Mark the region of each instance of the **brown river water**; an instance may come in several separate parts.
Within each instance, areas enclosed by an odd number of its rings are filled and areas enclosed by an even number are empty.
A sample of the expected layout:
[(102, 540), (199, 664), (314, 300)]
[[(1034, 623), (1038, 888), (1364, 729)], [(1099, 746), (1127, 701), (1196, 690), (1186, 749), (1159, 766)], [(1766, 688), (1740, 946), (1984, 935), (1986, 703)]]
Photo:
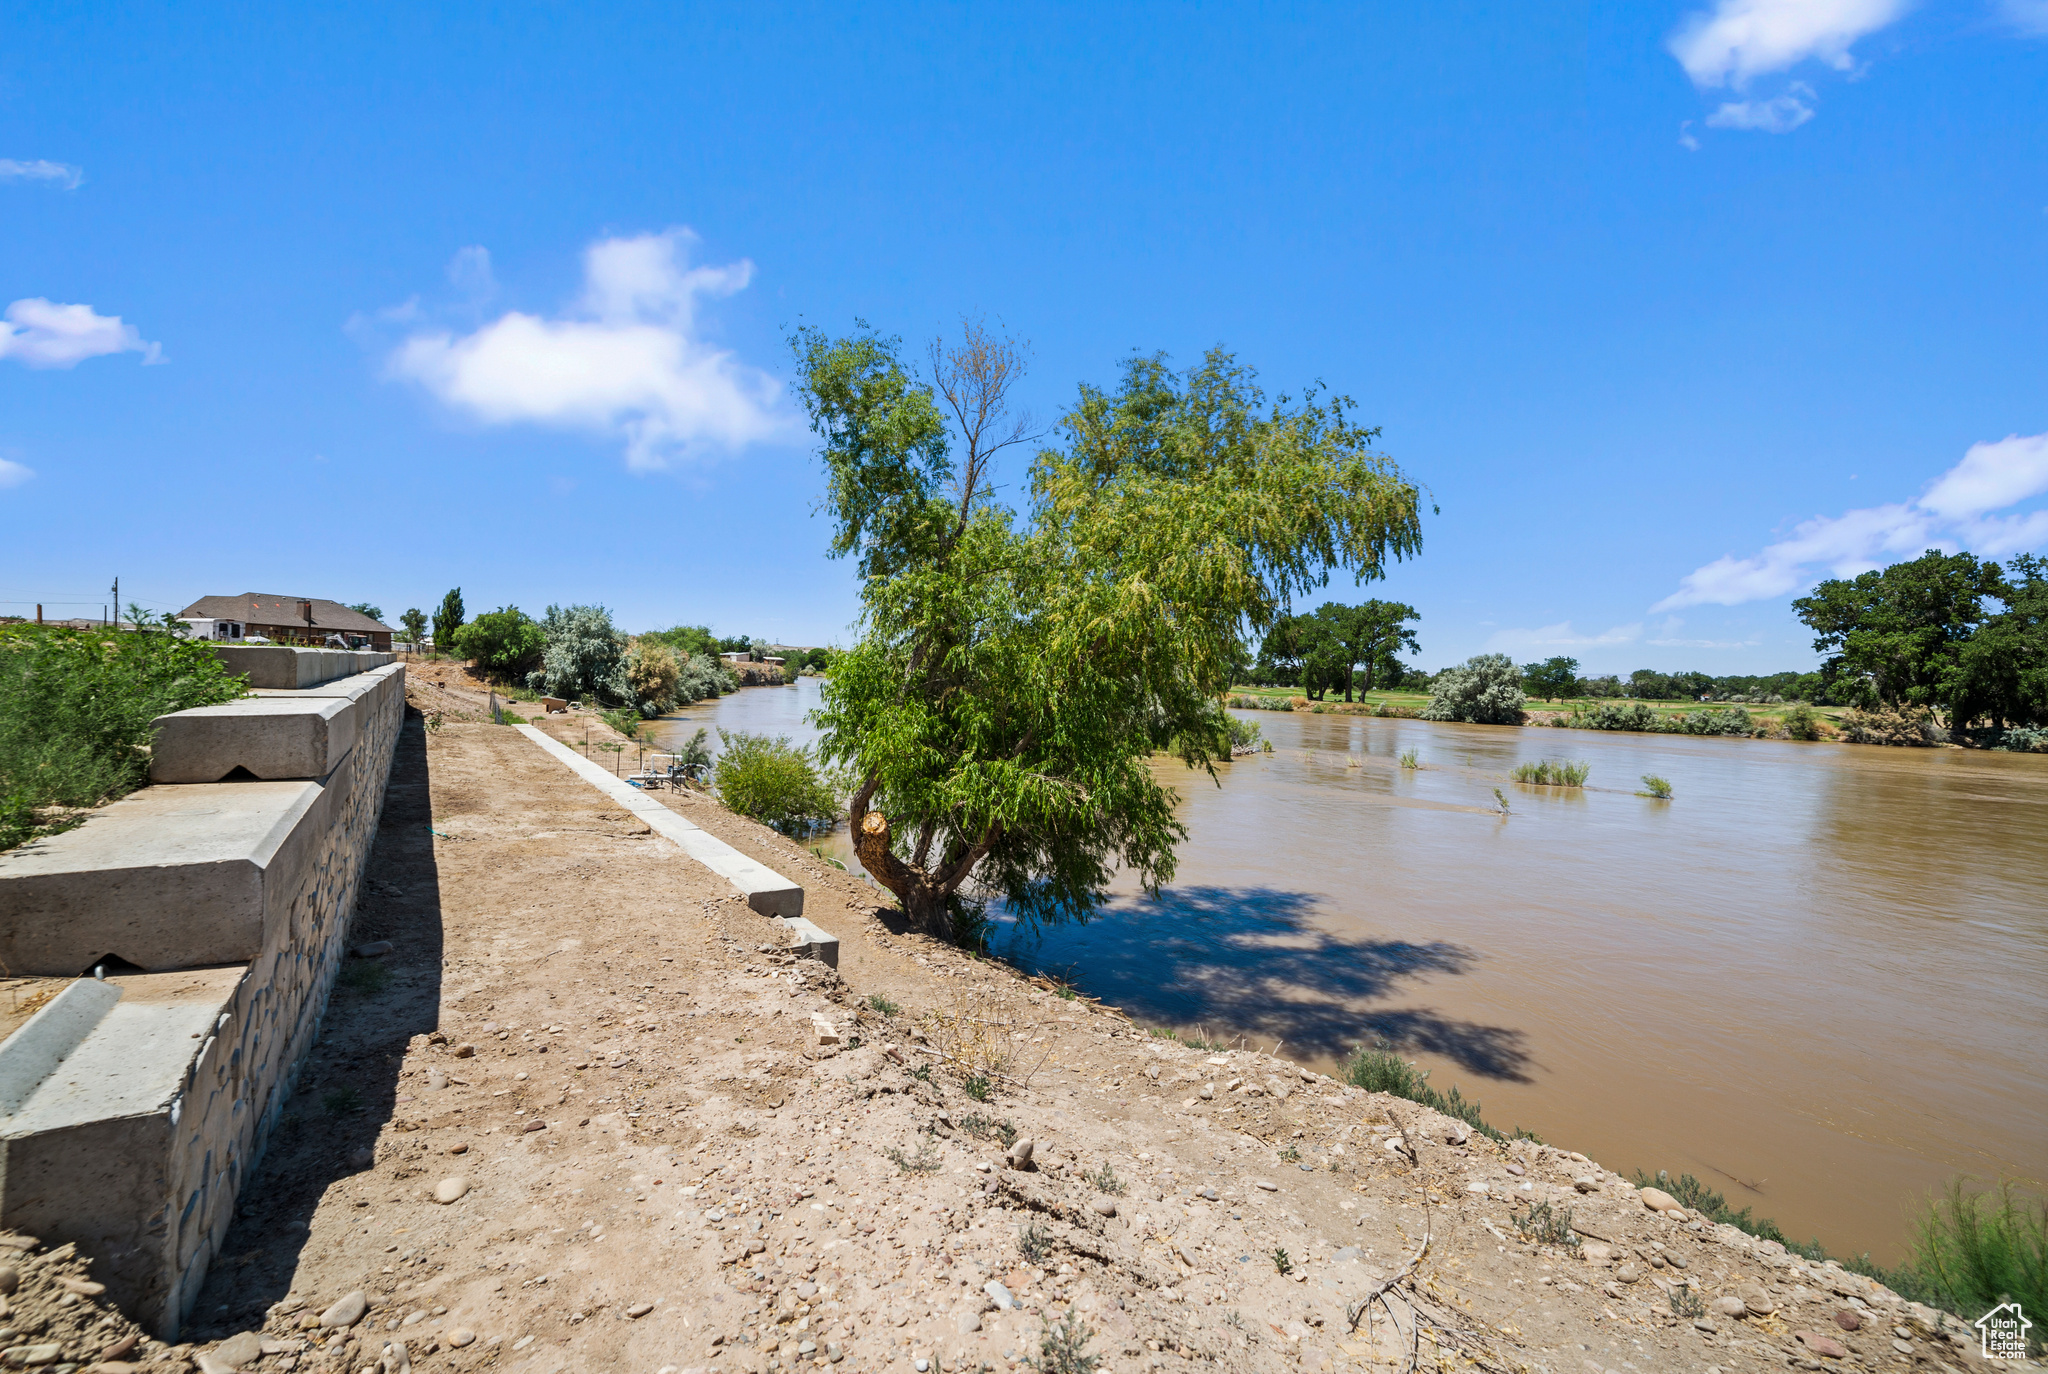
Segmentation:
[[(1090, 925), (1038, 931), (1005, 925), (996, 950), (1024, 966), (1062, 975), (1141, 1021), (1252, 1043), (1333, 1070), (1356, 1044), (1381, 1039), (1481, 1104), (1491, 1124), (1524, 1128), (1619, 1170), (1689, 1172), (1798, 1237), (1889, 1262), (1902, 1258), (1917, 1205), (1956, 1174), (2041, 1188), (2048, 1177), (2048, 756), (1451, 725), (1324, 715), (1253, 712), (1275, 752), (1219, 767), (1220, 783), (1166, 763), (1188, 833), (1176, 876), (1156, 900), (1127, 889)], [(816, 682), (749, 690), (656, 724), (658, 738), (705, 724), (810, 738)], [(1582, 791), (1519, 786), (1507, 777), (1517, 762), (1584, 760), (1592, 772)], [(1671, 780), (1669, 803), (1634, 795), (1645, 772)], [(852, 865), (844, 833), (817, 842)], [(1496, 814), (1493, 787), (1509, 795), (1511, 816)], [(1413, 748), (1421, 769), (1397, 764)]]

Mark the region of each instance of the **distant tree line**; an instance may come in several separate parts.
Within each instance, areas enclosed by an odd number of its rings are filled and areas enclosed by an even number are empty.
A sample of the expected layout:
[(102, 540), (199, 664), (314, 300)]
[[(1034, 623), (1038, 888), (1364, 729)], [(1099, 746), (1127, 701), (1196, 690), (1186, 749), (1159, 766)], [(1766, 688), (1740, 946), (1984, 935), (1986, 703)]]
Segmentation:
[(1413, 606), (1374, 599), (1352, 607), (1328, 601), (1312, 613), (1283, 615), (1262, 639), (1257, 658), (1247, 674), (1251, 683), (1300, 686), (1311, 699), (1321, 700), (1326, 692), (1342, 691), (1345, 702), (1374, 689), (1400, 686), (1416, 677), (1416, 670), (1401, 663), (1399, 653), (1419, 651), (1412, 623), (1420, 618)]

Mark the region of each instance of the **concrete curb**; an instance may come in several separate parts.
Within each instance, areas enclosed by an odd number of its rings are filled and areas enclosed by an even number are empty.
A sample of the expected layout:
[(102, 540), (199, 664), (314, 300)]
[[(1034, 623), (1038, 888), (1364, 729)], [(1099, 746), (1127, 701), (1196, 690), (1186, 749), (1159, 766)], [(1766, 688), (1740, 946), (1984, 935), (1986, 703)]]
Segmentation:
[(92, 1032), (123, 994), (119, 986), (89, 978), (74, 981), (58, 993), (0, 1046), (0, 1117), (13, 1118), (63, 1062)]
[[(513, 726), (627, 811), (648, 823), (650, 828), (682, 849), (688, 856), (725, 879), (746, 897), (750, 907), (761, 914), (793, 921), (802, 916), (804, 892), (801, 886), (736, 850), (534, 726)], [(829, 937), (806, 921), (802, 923), (829, 941)]]

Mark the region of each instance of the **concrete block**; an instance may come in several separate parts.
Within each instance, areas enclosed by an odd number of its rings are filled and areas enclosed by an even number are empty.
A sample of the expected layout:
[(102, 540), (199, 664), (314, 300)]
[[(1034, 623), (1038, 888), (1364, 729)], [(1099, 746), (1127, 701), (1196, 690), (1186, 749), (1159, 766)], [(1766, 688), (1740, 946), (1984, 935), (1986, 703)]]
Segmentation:
[[(112, 955), (151, 971), (250, 961), (263, 948), (266, 929), (281, 921), (319, 857), (329, 792), (318, 781), (275, 781), (153, 786), (110, 804), (70, 831), (0, 854), (0, 963), (17, 975), (77, 976)], [(344, 783), (352, 771), (345, 764), (327, 781)]]
[(232, 967), (74, 983), (0, 1046), (0, 1081), (30, 1083), (27, 1095), (0, 1120), (0, 1226), (35, 1235), (51, 1245), (70, 1242), (95, 1258), (94, 1277), (108, 1285), (108, 1297), (147, 1324), (159, 1324), (179, 1285), (176, 1214), (187, 1204), (180, 1144), (225, 1156), (234, 1147), (228, 1116), (207, 1110), (195, 1087), (215, 1062), (231, 1056), (232, 1007), (246, 970)]
[(839, 940), (806, 918), (800, 916), (783, 919), (783, 924), (789, 933), (794, 950), (802, 957), (817, 959), (836, 969), (839, 963)]
[[(240, 767), (257, 779), (322, 778), (332, 771), (356, 744), (359, 703), (348, 695), (328, 696), (254, 697), (157, 717), (151, 760), (151, 779), (159, 784), (219, 782)], [(362, 695), (371, 695), (376, 684), (365, 683)]]
[(789, 918), (802, 916), (804, 895), (803, 887), (721, 841), (591, 761), (532, 726), (514, 726), (602, 792), (680, 848), (693, 859), (723, 877), (746, 898), (751, 909), (766, 916)]

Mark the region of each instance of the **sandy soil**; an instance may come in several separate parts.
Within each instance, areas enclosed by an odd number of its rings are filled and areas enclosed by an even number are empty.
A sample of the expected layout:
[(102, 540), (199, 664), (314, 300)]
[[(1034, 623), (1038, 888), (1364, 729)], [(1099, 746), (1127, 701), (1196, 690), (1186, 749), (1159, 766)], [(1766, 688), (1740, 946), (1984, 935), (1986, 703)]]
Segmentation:
[[(392, 940), (390, 955), (352, 961), (286, 1123), (254, 1178), (183, 1347), (139, 1346), (131, 1361), (272, 1370), (770, 1371), (1003, 1371), (1029, 1360), (1048, 1374), (1083, 1374), (1049, 1332), (1067, 1332), (1108, 1371), (1209, 1362), (1234, 1369), (1435, 1368), (1716, 1371), (1977, 1363), (1924, 1309), (1695, 1217), (1649, 1212), (1634, 1188), (1579, 1156), (1526, 1142), (1497, 1143), (1409, 1103), (1357, 1091), (1259, 1054), (1198, 1052), (903, 929), (868, 886), (700, 795), (658, 794), (694, 821), (806, 884), (808, 915), (842, 940), (838, 971), (785, 953), (781, 929), (510, 728), (450, 719), (460, 686), (416, 675), (412, 701), (444, 718), (432, 734), (410, 712), (359, 916), (359, 938)], [(1543, 1244), (1526, 1232), (1529, 1207), (1545, 1203), (1576, 1225)], [(586, 722), (555, 717), (550, 730), (579, 739)], [(1033, 1142), (1020, 1168), (1004, 1147)]]

